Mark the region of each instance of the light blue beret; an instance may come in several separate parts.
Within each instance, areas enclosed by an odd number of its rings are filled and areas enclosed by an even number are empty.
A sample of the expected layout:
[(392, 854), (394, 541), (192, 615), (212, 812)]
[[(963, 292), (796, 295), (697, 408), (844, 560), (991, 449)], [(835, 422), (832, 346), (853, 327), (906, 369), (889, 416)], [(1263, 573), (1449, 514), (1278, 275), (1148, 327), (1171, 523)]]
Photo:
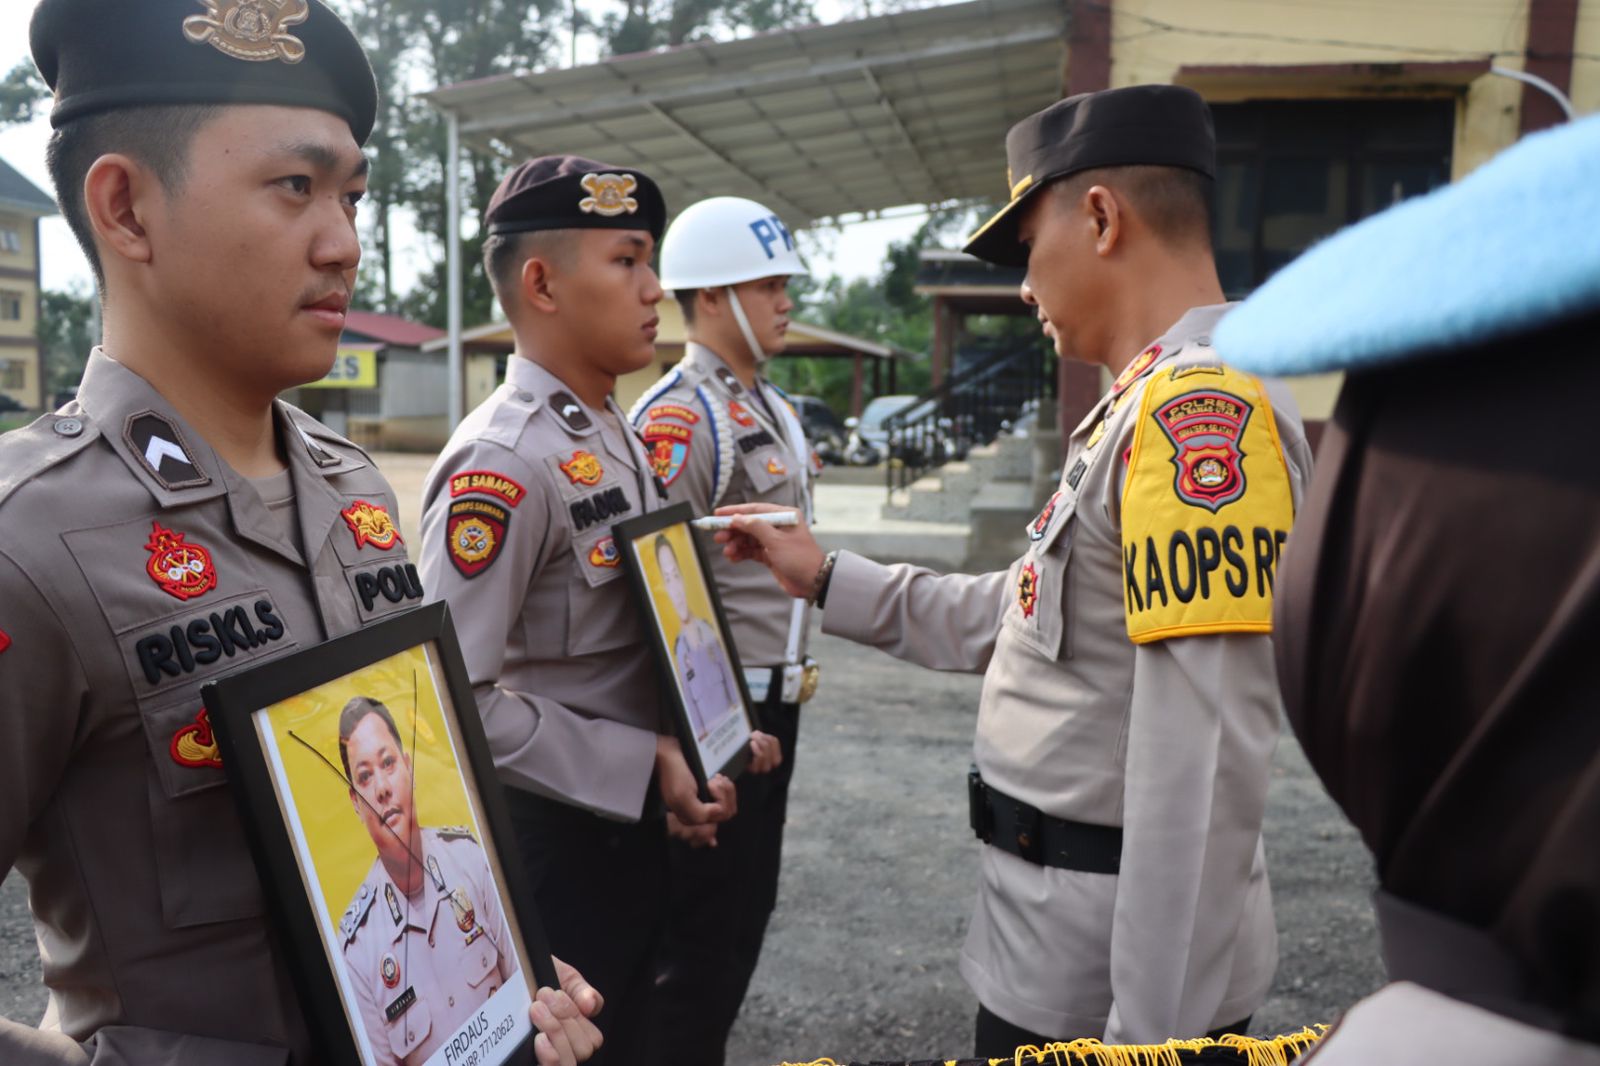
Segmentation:
[(1458, 183), (1384, 211), (1317, 244), (1270, 279), (1217, 325), (1212, 342), (1225, 361), (1248, 372), (1283, 375), (1368, 368), (1477, 345), (1600, 309), (1600, 119), (1597, 115), (1525, 138)]

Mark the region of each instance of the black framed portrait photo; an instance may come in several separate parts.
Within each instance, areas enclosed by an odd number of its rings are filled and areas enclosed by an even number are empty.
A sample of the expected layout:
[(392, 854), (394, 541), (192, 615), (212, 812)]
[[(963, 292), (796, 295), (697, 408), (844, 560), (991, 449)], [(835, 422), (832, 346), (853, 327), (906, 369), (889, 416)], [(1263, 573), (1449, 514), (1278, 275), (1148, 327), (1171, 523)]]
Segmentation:
[(525, 877), (447, 608), (439, 602), (207, 685), (202, 691), (257, 864), (296, 969), (302, 1002), (319, 1042), (319, 1060), (347, 1066), (496, 1066), (534, 1062), (530, 1006), (538, 986), (560, 987)]
[(685, 756), (703, 789), (718, 772), (735, 778), (749, 762), (751, 736), (758, 726), (735, 647), (704, 551), (689, 525), (694, 513), (685, 502), (613, 525), (613, 537), (623, 557), (646, 622)]

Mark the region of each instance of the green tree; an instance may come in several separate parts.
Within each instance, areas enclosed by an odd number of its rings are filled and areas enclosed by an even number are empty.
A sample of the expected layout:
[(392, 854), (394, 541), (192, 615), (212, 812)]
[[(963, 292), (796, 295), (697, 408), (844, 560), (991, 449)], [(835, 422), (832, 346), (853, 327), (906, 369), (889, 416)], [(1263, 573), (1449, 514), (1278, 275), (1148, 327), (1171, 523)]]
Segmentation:
[(45, 289), (41, 292), (40, 313), (37, 329), (46, 388), (45, 402), (48, 407), (56, 393), (76, 388), (80, 380), (91, 348), (98, 341), (97, 302), (93, 289), (85, 282), (65, 291)]
[(0, 128), (30, 121), (38, 104), (49, 97), (47, 89), (39, 77), (31, 59), (22, 59), (0, 81)]

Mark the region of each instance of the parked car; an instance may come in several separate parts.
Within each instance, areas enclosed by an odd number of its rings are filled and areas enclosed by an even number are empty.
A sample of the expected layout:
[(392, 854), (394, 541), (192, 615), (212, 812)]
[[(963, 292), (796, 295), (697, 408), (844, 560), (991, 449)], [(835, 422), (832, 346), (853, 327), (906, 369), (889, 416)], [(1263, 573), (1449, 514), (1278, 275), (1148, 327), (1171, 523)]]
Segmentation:
[[(846, 448), (846, 461), (859, 465), (870, 465), (887, 457), (909, 461), (914, 459), (923, 464), (955, 458), (960, 453), (951, 437), (950, 419), (942, 418), (931, 424), (921, 422), (934, 410), (934, 402), (911, 395), (890, 395), (876, 398), (868, 403), (859, 420), (852, 419), (845, 422), (852, 432)], [(897, 433), (891, 448), (891, 431), (884, 423), (900, 414), (899, 424), (920, 423), (908, 438), (904, 433)]]
[(4, 394), (0, 394), (0, 414), (18, 412), (25, 410), (22, 404), (11, 397)]
[(849, 431), (833, 410), (819, 398), (806, 395), (791, 395), (789, 398), (795, 408), (807, 439), (824, 462), (839, 464), (844, 462), (844, 454)]

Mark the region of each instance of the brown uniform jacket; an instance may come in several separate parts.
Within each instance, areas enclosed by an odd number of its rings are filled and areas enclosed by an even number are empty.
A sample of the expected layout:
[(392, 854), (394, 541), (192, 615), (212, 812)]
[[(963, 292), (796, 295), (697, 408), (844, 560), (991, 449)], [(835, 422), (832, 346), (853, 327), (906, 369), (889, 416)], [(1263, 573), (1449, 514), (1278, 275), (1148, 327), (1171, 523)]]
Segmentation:
[[(841, 552), (828, 591), (823, 628), (932, 668), (985, 672), (975, 740), (975, 761), (988, 784), (1055, 817), (1123, 828), (1120, 876), (1041, 867), (993, 847), (983, 848), (979, 895), (959, 967), (982, 1004), (1014, 1023), (1043, 1034), (1105, 1034), (1109, 1043), (1143, 1043), (1190, 1036), (1242, 1019), (1262, 1003), (1276, 966), (1276, 936), (1260, 835), (1271, 754), (1278, 737), (1280, 706), (1268, 636), (1228, 633), (1133, 644), (1125, 626), (1122, 492), (1143, 390), (1156, 374), (1189, 359), (1210, 359), (1209, 332), (1226, 307), (1192, 309), (1159, 340), (1160, 356), (1103, 398), (1071, 436), (1058, 495), (1030, 528), (1030, 548), (1006, 573), (942, 576), (909, 565), (884, 566)], [(1293, 497), (1297, 500), (1310, 473), (1310, 454), (1293, 404), (1282, 390), (1271, 393)]]
[(0, 872), (15, 867), (26, 877), (51, 1002), (40, 1032), (0, 1021), (0, 1060), (11, 1066), (51, 1063), (247, 1064), (309, 1063), (309, 1040), (287, 969), (264, 919), (263, 895), (197, 692), (202, 682), (350, 631), (421, 602), (421, 588), (396, 529), (396, 500), (364, 452), (281, 403), (276, 413), (298, 505), (297, 543), (281, 541), (256, 488), (225, 465), (144, 380), (97, 351), (90, 359), (76, 403), (0, 439), (0, 704)]
[[(651, 450), (672, 502), (688, 501), (698, 516), (710, 514), (715, 506), (758, 501), (807, 511), (810, 498), (811, 458), (806, 440), (791, 441), (792, 430), (783, 416), (787, 401), (776, 387), (758, 378), (759, 400), (742, 386), (714, 351), (690, 342), (684, 359), (635, 405), (630, 415)], [(794, 601), (762, 570), (729, 562), (707, 531), (697, 532), (706, 547), (714, 578), (744, 667), (770, 667), (784, 665)], [(798, 653), (804, 655), (804, 625)]]
[(497, 769), (505, 782), (613, 818), (638, 820), (643, 812), (660, 727), (659, 680), (638, 609), (610, 531), (612, 523), (659, 508), (663, 501), (641, 444), (613, 402), (601, 412), (584, 407), (553, 374), (524, 357), (511, 357), (505, 383), (459, 425), (425, 481), (420, 568), (430, 595), (449, 602)]

